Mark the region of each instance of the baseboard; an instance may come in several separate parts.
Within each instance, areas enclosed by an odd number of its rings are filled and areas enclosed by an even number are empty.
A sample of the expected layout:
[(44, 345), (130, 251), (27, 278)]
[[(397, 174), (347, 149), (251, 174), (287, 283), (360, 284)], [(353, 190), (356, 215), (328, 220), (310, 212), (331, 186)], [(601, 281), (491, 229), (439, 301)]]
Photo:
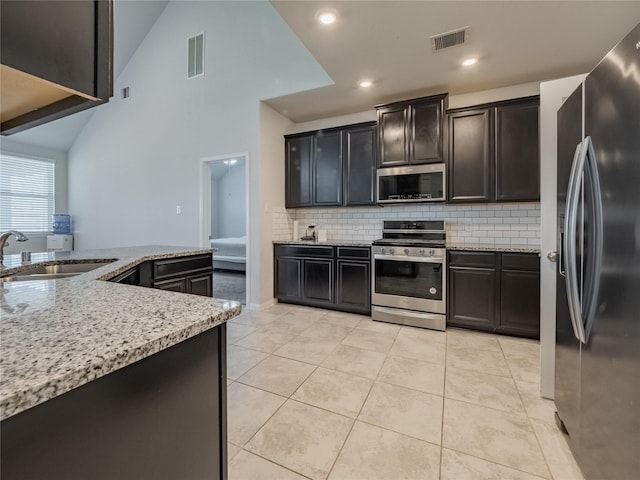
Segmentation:
[(250, 310), (263, 310), (273, 306), (277, 304), (277, 299), (273, 298), (269, 300), (260, 304), (254, 303), (249, 304), (247, 308)]

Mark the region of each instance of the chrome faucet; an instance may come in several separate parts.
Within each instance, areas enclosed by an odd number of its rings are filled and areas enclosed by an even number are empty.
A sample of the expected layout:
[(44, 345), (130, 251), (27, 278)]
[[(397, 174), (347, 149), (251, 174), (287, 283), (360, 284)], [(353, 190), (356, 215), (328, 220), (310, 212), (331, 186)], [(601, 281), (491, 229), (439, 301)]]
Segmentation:
[(29, 240), (24, 234), (18, 231), (14, 230), (9, 231), (4, 233), (0, 235), (0, 268), (4, 268), (3, 264), (4, 256), (4, 249), (6, 245), (7, 241), (10, 236), (15, 236), (17, 241), (22, 242)]

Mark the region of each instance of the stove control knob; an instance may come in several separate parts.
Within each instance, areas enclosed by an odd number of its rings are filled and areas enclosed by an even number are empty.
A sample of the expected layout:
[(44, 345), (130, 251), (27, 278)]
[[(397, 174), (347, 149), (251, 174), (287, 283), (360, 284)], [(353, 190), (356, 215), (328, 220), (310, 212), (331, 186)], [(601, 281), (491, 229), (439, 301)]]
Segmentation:
[(426, 253), (425, 249), (420, 249), (419, 251), (419, 255), (421, 256), (425, 256)]
[(388, 252), (386, 250), (383, 246), (381, 249), (381, 254), (384, 255)]
[(409, 248), (405, 248), (404, 251), (405, 255), (409, 256), (410, 254), (410, 250)]
[(390, 248), (389, 250), (389, 254), (392, 255), (396, 254), (395, 253), (395, 249), (394, 248)]

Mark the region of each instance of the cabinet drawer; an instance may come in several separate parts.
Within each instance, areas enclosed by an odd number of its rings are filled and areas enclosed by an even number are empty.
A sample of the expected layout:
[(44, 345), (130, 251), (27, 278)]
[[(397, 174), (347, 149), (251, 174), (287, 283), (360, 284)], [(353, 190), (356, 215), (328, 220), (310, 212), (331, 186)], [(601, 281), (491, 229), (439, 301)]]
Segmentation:
[(502, 267), (505, 269), (513, 269), (522, 270), (539, 271), (540, 267), (539, 255), (536, 253), (502, 253)]
[(207, 255), (202, 255), (154, 261), (154, 273), (153, 277), (155, 281), (165, 278), (177, 275), (188, 275), (188, 274), (199, 270), (212, 269), (212, 254), (205, 254)]
[(333, 246), (298, 245), (275, 245), (275, 256), (278, 257), (286, 256), (291, 257), (310, 257), (333, 258), (334, 252)]
[(367, 260), (370, 259), (371, 253), (371, 249), (363, 247), (337, 247), (337, 258), (344, 258), (363, 259)]
[(493, 252), (483, 252), (461, 251), (449, 251), (449, 265), (453, 265), (471, 267), (482, 267), (495, 268), (496, 264), (496, 254)]

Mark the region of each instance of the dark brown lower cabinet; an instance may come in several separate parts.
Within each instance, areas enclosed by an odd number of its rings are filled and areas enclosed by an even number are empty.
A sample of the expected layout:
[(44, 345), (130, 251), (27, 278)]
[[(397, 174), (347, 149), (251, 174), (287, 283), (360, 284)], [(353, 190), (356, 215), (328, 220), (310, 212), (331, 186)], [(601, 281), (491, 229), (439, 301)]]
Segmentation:
[(334, 275), (334, 263), (333, 259), (303, 259), (303, 298), (316, 304), (325, 303), (331, 305), (334, 300), (334, 287), (333, 283)]
[(174, 258), (163, 260), (155, 260), (144, 262), (126, 271), (111, 279), (112, 282), (154, 288), (164, 290), (213, 297), (212, 287), (213, 263), (212, 255), (206, 254)]
[(523, 337), (539, 338), (540, 312), (540, 284), (539, 255), (535, 253), (515, 253), (452, 251), (449, 255), (449, 300), (447, 325), (467, 328)]
[(494, 331), (496, 312), (496, 272), (494, 268), (460, 267), (456, 266), (449, 269), (450, 300), (449, 325), (468, 327), (480, 330)]
[(370, 262), (338, 259), (336, 266), (337, 271), (336, 298), (336, 303), (337, 307), (349, 311), (360, 311), (364, 313), (370, 313), (371, 291), (371, 269)]
[(130, 480), (227, 479), (226, 374), (226, 323), (216, 327), (8, 418), (0, 423), (2, 470), (2, 480), (32, 480), (36, 479), (59, 480)]
[(356, 313), (370, 314), (371, 308), (370, 248), (358, 247), (275, 244), (274, 249), (274, 295), (281, 302), (312, 306)]

